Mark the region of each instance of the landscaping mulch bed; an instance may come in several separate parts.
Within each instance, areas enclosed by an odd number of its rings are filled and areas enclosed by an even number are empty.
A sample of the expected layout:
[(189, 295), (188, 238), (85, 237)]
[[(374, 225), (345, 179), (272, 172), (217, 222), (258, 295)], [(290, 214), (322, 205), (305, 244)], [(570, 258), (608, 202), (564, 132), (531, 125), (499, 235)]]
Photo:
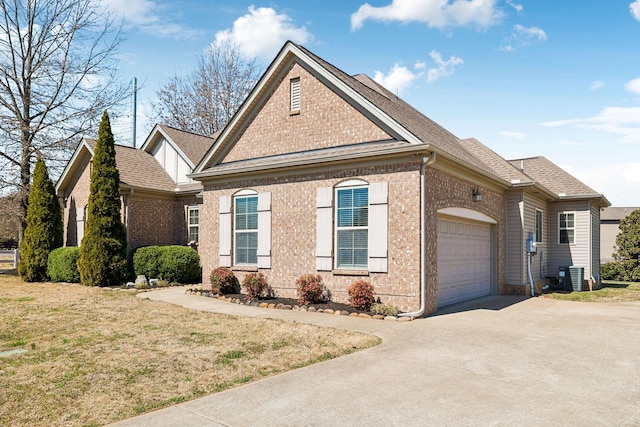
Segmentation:
[(386, 316), (375, 314), (370, 311), (361, 311), (356, 309), (348, 304), (331, 301), (306, 305), (300, 305), (297, 299), (292, 298), (272, 297), (261, 297), (257, 301), (249, 302), (246, 295), (240, 293), (219, 295), (197, 288), (188, 288), (186, 292), (203, 296), (217, 298), (232, 303), (248, 305), (259, 307), (289, 310), (314, 312), (345, 315), (349, 316), (378, 319), (405, 321), (413, 320), (413, 318), (396, 316)]

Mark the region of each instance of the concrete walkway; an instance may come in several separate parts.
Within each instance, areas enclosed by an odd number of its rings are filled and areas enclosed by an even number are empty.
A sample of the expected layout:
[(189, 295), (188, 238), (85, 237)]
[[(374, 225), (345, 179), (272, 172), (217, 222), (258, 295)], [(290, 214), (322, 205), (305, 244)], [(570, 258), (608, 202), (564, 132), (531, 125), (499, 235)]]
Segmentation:
[(180, 288), (140, 294), (151, 299), (172, 302), (189, 308), (245, 316), (276, 318), (372, 333), (383, 338), (383, 344), (367, 350), (300, 369), (123, 421), (113, 426), (337, 426), (388, 425), (421, 426), (429, 425), (558, 426), (640, 426), (640, 304), (597, 304), (566, 302), (540, 298), (491, 297), (452, 307), (432, 317), (401, 323), (247, 307), (221, 302), (213, 299), (184, 294)]

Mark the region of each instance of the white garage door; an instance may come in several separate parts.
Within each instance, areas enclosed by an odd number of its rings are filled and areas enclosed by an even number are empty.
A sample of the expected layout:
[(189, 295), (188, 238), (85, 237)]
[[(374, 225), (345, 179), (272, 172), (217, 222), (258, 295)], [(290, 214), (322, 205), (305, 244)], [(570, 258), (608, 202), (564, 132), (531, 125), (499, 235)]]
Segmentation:
[(438, 292), (438, 307), (444, 306), (491, 294), (491, 228), (489, 224), (458, 218), (447, 217), (438, 219), (438, 234), (437, 238), (438, 264), (437, 272)]

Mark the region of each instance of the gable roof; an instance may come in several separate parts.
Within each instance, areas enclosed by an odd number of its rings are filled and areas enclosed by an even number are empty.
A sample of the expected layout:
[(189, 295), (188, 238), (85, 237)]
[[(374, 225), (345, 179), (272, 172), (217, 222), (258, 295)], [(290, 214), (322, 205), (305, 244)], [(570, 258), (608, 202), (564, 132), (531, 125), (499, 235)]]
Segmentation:
[(601, 194), (597, 192), (543, 156), (510, 160), (509, 163), (516, 167), (521, 169), (523, 173), (549, 190), (558, 196), (559, 199), (587, 198), (601, 199), (605, 206), (611, 205), (607, 199)]
[(460, 144), (457, 137), (369, 78), (363, 75), (351, 76), (302, 47), (289, 41), (283, 47), (230, 122), (223, 130), (214, 145), (195, 168), (193, 177), (205, 177), (214, 168), (218, 168), (222, 160), (257, 110), (270, 96), (270, 88), (279, 82), (281, 73), (285, 72), (294, 62), (301, 64), (306, 70), (312, 73), (326, 85), (339, 94), (349, 103), (395, 139), (406, 144), (422, 145), (423, 149), (432, 151), (453, 159), (493, 179), (500, 180), (487, 165), (477, 159)]
[[(125, 188), (140, 189), (174, 193), (176, 185), (173, 181), (152, 155), (145, 151), (131, 147), (115, 144), (117, 166), (120, 176), (121, 186)], [(86, 156), (93, 157), (96, 145), (96, 140), (89, 138), (84, 138), (77, 148), (62, 174), (56, 185), (56, 191), (60, 194), (71, 182), (72, 178)]]
[(492, 170), (495, 175), (512, 184), (534, 184), (533, 180), (528, 176), (524, 174), (517, 168), (505, 159), (483, 144), (475, 138), (468, 138), (458, 141), (462, 146), (479, 160), (486, 164)]
[(192, 169), (199, 163), (207, 152), (214, 144), (219, 134), (219, 132), (209, 136), (200, 135), (192, 132), (182, 130), (166, 125), (160, 124), (156, 124), (143, 144), (141, 150), (149, 152), (156, 143), (163, 138), (173, 145), (181, 155), (189, 164)]

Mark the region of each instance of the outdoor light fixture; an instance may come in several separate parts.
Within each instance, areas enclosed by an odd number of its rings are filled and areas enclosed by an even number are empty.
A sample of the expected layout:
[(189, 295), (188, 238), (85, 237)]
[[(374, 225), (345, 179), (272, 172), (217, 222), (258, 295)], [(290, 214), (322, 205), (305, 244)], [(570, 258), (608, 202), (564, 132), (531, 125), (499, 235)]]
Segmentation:
[(480, 192), (478, 188), (477, 187), (472, 190), (473, 201), (476, 202), (480, 202), (483, 200), (483, 196)]

